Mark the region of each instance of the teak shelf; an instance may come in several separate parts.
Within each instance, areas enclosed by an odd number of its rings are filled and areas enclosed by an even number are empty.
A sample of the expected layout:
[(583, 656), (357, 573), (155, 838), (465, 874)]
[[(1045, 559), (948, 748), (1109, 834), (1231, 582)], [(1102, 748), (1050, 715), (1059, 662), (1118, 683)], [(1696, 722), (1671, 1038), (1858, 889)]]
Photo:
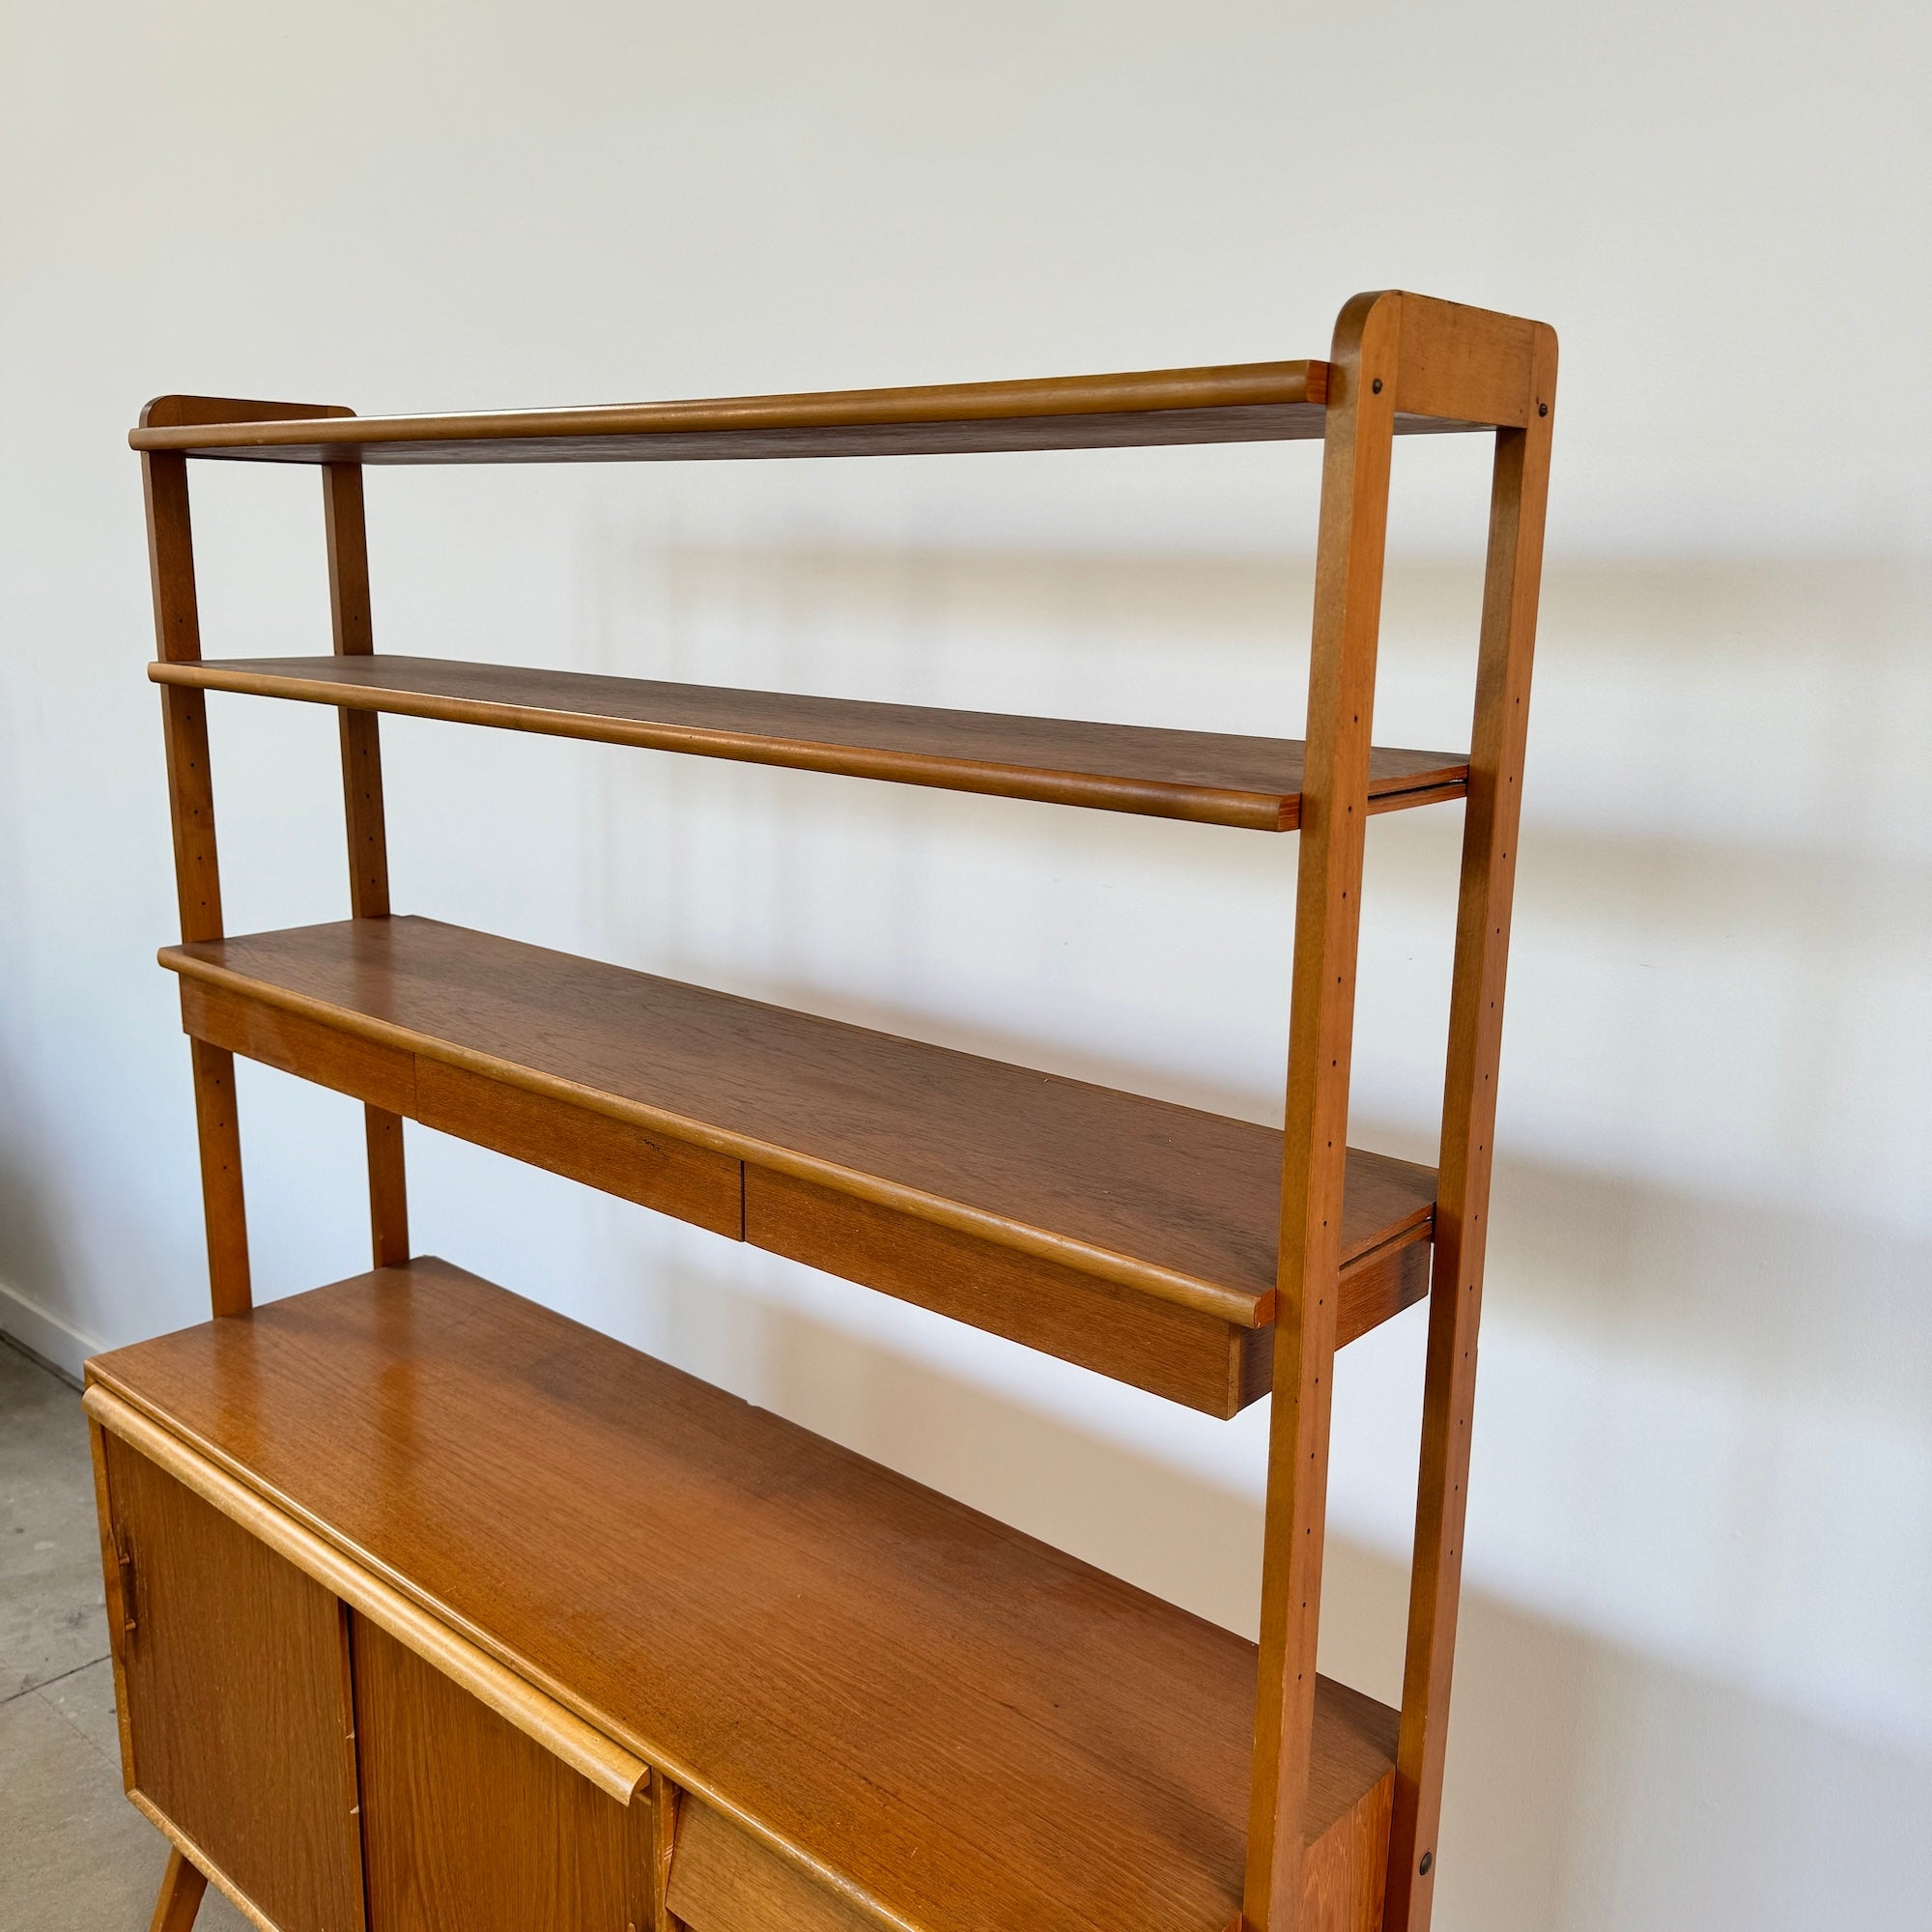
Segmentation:
[[(265, 1932), (1423, 1932), (1430, 1918), (1456, 1617), (1505, 972), (1555, 370), (1548, 327), (1406, 294), (1345, 307), (1329, 359), (1043, 382), (476, 415), (358, 418), (340, 409), (178, 396), (152, 403), (140, 425), (183, 936), (167, 950), (191, 1047), (214, 1320), (91, 1361), (87, 1388), (127, 1791), (173, 1845), (154, 1926), (185, 1932), (211, 1881)], [(1325, 450), (1306, 742), (951, 711), (374, 653), (360, 483), (364, 464), (721, 459), (1320, 439)], [(378, 731), (384, 712), (1300, 836), (1287, 1101), (1278, 1130), (412, 917), (391, 916)], [(408, 1118), (1221, 1416), (1272, 1391), (1260, 1644), (1251, 1643), (412, 1246), (402, 1162)], [(1334, 1351), (1426, 1295), (1431, 1305), (1407, 1655), (1400, 1712), (1315, 1673)], [(1372, 814), (1466, 801), (1439, 1168), (1345, 1145), (1364, 838)], [(1470, 429), (1496, 439), (1489, 560), (1469, 754), (1381, 750), (1370, 742), (1392, 437)], [(208, 689), (335, 706), (340, 716), (351, 918), (231, 938), (222, 919), (205, 712)], [(363, 1102), (373, 1271), (253, 1310), (232, 1072), (237, 1053)], [(335, 650), (329, 658), (202, 659), (188, 510), (188, 459), (314, 463), (322, 473)]]
[[(1297, 827), (1305, 748), (1299, 741), (1017, 717), (386, 655), (157, 663), (149, 669), (156, 682), (280, 697), (947, 788), (1271, 831)], [(1463, 795), (1467, 761), (1446, 754), (1377, 749), (1370, 755), (1369, 809), (1372, 814)]]

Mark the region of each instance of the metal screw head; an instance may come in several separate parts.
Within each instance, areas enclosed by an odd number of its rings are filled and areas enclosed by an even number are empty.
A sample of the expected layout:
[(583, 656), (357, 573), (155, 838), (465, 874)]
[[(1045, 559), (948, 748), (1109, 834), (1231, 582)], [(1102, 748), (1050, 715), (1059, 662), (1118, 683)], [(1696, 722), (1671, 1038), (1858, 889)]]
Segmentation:
[(1372, 382), (1372, 393), (1378, 394), (1381, 393), (1383, 385), (1381, 379), (1378, 378)]
[(1420, 1860), (1419, 1868), (1419, 1874), (1426, 1877), (1433, 1868), (1433, 1852), (1425, 1852)]
[(1547, 404), (1539, 404), (1539, 415), (1547, 417), (1548, 411)]

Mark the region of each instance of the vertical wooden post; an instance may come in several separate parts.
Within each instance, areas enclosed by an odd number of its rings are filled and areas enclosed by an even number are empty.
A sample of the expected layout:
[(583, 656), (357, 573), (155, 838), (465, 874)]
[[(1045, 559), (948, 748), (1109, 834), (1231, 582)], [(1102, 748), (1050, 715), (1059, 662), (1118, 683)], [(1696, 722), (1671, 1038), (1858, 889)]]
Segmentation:
[(1443, 1114), (1413, 1567), (1384, 1923), (1389, 1932), (1427, 1932), (1431, 1912), (1463, 1541), (1479, 1321), (1493, 1151), (1496, 1089), (1531, 671), (1540, 582), (1556, 367), (1554, 332), (1538, 327), (1530, 356), (1529, 401), (1522, 426), (1498, 429), (1461, 883)]
[(150, 1932), (190, 1932), (207, 1887), (207, 1879), (178, 1849), (171, 1848), (151, 1923)]
[[(180, 919), (184, 942), (218, 939), (224, 934), (204, 693), (167, 685), (162, 690), (163, 719)], [(194, 1039), (191, 1049), (213, 1310), (218, 1316), (242, 1312), (251, 1305), (251, 1287), (232, 1054)], [(143, 453), (142, 462), (154, 604), (159, 655), (168, 662), (192, 662), (201, 656), (185, 458), (177, 453)], [(163, 419), (159, 402), (143, 412), (143, 423)]]
[(1402, 297), (1359, 297), (1339, 318), (1333, 353), (1319, 539), (1297, 892), (1254, 1771), (1242, 1916), (1251, 1932), (1296, 1932), (1301, 1916), (1305, 1850), (1303, 1829), (1312, 1738), (1361, 877)]
[[(374, 712), (344, 708), (339, 715), (345, 817), (353, 916), (358, 919), (386, 919), (390, 911), (385, 825), (378, 718)], [(333, 643), (337, 655), (369, 655), (374, 649), (361, 465), (329, 463), (322, 468)], [(402, 1119), (391, 1111), (364, 1105), (373, 1258), (377, 1267), (406, 1262), (410, 1256)]]

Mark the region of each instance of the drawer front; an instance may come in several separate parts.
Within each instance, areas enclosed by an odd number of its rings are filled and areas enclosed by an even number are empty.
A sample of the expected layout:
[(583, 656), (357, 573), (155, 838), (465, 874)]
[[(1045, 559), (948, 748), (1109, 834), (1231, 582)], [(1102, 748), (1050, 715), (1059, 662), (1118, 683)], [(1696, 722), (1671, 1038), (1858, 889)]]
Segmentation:
[(286, 1932), (362, 1932), (364, 1918), (346, 1614), (332, 1595), (121, 1440), (102, 1436), (117, 1655), (134, 1792), (205, 1854), (264, 1918)]
[(625, 1805), (595, 1786), (362, 1616), (352, 1617), (356, 1723), (361, 1772), (371, 1932), (643, 1932), (648, 1927), (652, 1806), (643, 1800)]
[(363, 1038), (222, 988), (185, 979), (182, 984), (184, 1028), (191, 1037), (406, 1117), (414, 1111), (415, 1056), (406, 1051)]
[(879, 1932), (879, 1924), (721, 1813), (688, 1797), (680, 1811), (668, 1892), (669, 1911), (694, 1932)]
[(752, 1243), (1218, 1416), (1230, 1416), (1266, 1386), (1254, 1389), (1251, 1360), (1265, 1331), (1237, 1329), (1218, 1317), (1127, 1290), (1066, 1266), (771, 1171), (748, 1165), (745, 1183), (745, 1238)]
[(184, 1027), (192, 1037), (421, 1123), (735, 1239), (743, 1233), (743, 1168), (737, 1158), (664, 1136), (584, 1107), (370, 1040), (226, 990), (188, 980), (182, 984)]
[(662, 1136), (596, 1112), (419, 1056), (416, 1065), (414, 1117), (425, 1124), (733, 1238), (741, 1238), (743, 1225), (742, 1165), (736, 1158)]

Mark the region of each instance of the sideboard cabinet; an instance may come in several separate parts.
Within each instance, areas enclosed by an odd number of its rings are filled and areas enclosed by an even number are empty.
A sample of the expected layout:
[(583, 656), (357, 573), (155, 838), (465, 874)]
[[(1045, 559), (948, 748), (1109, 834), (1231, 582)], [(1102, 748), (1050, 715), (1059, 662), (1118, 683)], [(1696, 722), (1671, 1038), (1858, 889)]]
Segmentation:
[[(173, 1846), (154, 1932), (187, 1932), (210, 1882), (270, 1932), (1426, 1932), (1434, 1893), (1495, 1111), (1495, 1092), (1555, 374), (1547, 327), (1402, 293), (1347, 305), (1327, 359), (1046, 381), (486, 414), (364, 418), (328, 407), (165, 396), (132, 432), (145, 482), (182, 939), (165, 950), (190, 1044), (213, 1319), (94, 1359), (87, 1381), (127, 1791)], [(364, 530), (363, 471), (380, 465), (860, 457), (1270, 440), (1321, 440), (1323, 464), (1306, 737), (1287, 739), (971, 713), (377, 653)], [(1287, 1093), (1271, 1128), (397, 913), (390, 904), (379, 723), (388, 713), (613, 743), (1299, 838)], [(405, 1121), (467, 1139), (1223, 1418), (1271, 1397), (1260, 1643), (1251, 1642), (413, 1246), (404, 1171)], [(1428, 1343), (1408, 1639), (1400, 1710), (1319, 1675), (1315, 1665), (1336, 1351), (1426, 1300)], [(1367, 820), (1418, 808), (1462, 811), (1462, 864), (1439, 1158), (1432, 1167), (1348, 1146), (1348, 1094)], [(1469, 749), (1408, 752), (1371, 741), (1388, 483), (1397, 436), (1459, 431), (1493, 437), (1490, 543)], [(230, 934), (221, 898), (206, 715), (209, 691), (333, 707), (340, 723), (351, 917), (278, 932)], [(256, 1307), (251, 1285), (234, 1077), (238, 1053), (359, 1101), (369, 1170), (370, 1272)], [(309, 465), (321, 477), (335, 648), (324, 657), (208, 659), (201, 652), (187, 474), (208, 461)]]

